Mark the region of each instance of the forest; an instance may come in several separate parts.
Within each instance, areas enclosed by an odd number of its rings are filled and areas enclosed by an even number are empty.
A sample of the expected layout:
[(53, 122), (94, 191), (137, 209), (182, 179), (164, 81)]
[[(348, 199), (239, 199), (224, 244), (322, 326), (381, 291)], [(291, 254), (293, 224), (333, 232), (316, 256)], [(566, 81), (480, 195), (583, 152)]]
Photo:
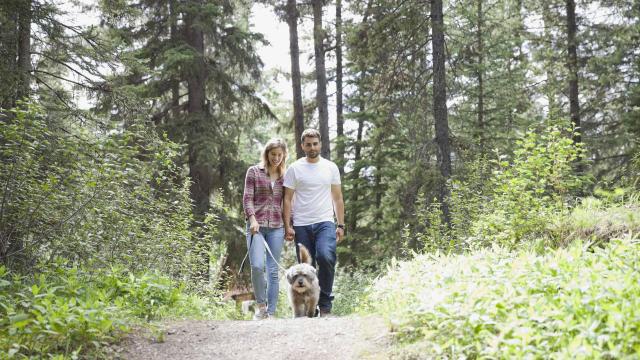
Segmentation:
[[(337, 246), (336, 314), (376, 313), (386, 319), (395, 336), (397, 358), (636, 358), (640, 352), (640, 109), (640, 2), (631, 0), (27, 0), (1, 0), (0, 11), (0, 358), (100, 358), (136, 325), (176, 318), (243, 319), (229, 295), (251, 292), (249, 272), (237, 272), (247, 251), (242, 197), (246, 170), (259, 162), (264, 143), (275, 136), (284, 139), (289, 149), (288, 164), (304, 156), (299, 139), (305, 128), (320, 130), (323, 157), (338, 164), (345, 207), (346, 238)], [(278, 60), (259, 56), (275, 40), (256, 30), (256, 21), (269, 21), (288, 30), (277, 49), (286, 66), (266, 66)], [(290, 316), (283, 293), (278, 316)], [(256, 19), (257, 9), (266, 10), (271, 19)], [(295, 262), (290, 253), (283, 263)]]

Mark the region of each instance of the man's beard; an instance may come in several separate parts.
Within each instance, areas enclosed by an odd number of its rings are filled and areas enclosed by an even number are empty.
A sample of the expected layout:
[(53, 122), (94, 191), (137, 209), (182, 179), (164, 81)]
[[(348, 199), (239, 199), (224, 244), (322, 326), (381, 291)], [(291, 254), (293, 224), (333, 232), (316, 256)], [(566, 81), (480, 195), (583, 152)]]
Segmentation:
[(310, 158), (317, 158), (319, 156), (319, 152), (316, 152), (313, 151), (306, 153), (306, 156)]

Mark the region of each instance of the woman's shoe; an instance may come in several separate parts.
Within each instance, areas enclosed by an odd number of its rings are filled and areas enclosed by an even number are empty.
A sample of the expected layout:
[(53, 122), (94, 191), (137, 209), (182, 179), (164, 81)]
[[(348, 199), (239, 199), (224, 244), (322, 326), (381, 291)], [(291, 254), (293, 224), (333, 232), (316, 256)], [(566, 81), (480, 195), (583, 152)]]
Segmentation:
[(263, 320), (268, 318), (269, 316), (267, 312), (267, 308), (265, 304), (259, 304), (253, 317), (253, 320)]

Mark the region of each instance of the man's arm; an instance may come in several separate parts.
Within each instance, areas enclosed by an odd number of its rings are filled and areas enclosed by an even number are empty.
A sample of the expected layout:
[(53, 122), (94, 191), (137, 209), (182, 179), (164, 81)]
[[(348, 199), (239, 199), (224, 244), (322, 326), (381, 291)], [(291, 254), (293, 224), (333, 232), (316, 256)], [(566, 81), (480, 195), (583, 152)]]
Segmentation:
[[(334, 209), (336, 217), (338, 224), (344, 224), (344, 204), (342, 192), (340, 184), (331, 184), (331, 190), (332, 198), (334, 205)], [(340, 228), (336, 228), (337, 243), (343, 239), (344, 235), (344, 229)]]
[(291, 224), (291, 215), (292, 203), (293, 195), (295, 190), (285, 187), (284, 188), (283, 211), (283, 219), (285, 230), (285, 240), (289, 241), (293, 240), (295, 236), (295, 232)]

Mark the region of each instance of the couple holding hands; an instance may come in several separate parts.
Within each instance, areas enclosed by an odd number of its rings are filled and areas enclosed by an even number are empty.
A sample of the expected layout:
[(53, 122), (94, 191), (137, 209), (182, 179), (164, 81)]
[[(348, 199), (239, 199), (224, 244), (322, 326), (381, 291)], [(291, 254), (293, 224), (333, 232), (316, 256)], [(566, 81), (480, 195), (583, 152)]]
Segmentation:
[[(344, 236), (344, 207), (339, 170), (335, 163), (320, 156), (321, 144), (320, 133), (314, 129), (307, 129), (301, 135), (301, 146), (306, 156), (297, 160), (287, 169), (285, 165), (288, 153), (286, 144), (281, 139), (270, 139), (263, 149), (260, 164), (250, 167), (246, 174), (243, 199), (244, 214), (247, 220), (247, 243), (251, 268), (251, 277), (257, 308), (254, 319), (265, 319), (273, 316), (277, 305), (279, 289), (278, 263), (285, 239), (305, 246), (309, 251), (313, 260), (313, 267), (317, 264), (320, 289), (319, 309), (321, 317), (330, 315), (332, 306), (332, 290), (335, 272), (336, 258), (336, 245)], [(273, 256), (267, 255), (265, 241)], [(334, 222), (334, 210), (337, 223)], [(298, 246), (296, 250), (299, 259)]]

